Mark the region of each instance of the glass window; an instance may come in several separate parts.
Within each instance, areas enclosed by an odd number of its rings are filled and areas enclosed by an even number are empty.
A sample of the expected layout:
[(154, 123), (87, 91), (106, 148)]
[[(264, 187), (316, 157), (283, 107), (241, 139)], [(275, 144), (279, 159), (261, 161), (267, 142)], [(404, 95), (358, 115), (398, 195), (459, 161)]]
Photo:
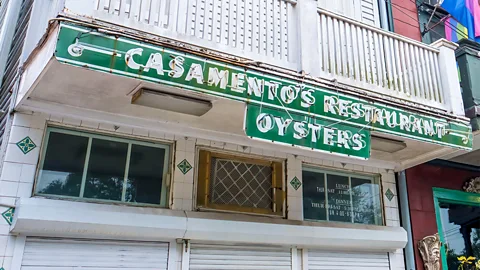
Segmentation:
[(459, 269), (459, 262), (458, 257), (463, 256), (467, 257), (472, 256), (480, 259), (480, 207), (458, 204), (446, 203), (440, 202), (440, 211), (441, 223), (444, 237), (446, 257), (448, 269)]
[(150, 143), (60, 129), (54, 128), (48, 128), (36, 188), (36, 194), (75, 197), (97, 200), (159, 205), (166, 206), (168, 192), (165, 184), (169, 158), (169, 145)]
[(303, 168), (303, 196), (304, 218), (310, 220), (341, 222), (382, 225), (382, 217), (380, 197), (380, 187), (377, 179), (373, 176), (355, 175), (317, 169), (317, 168)]
[(197, 205), (202, 208), (256, 213), (263, 214), (274, 214), (279, 215), (283, 214), (284, 194), (282, 167), (282, 163), (211, 152), (202, 150), (199, 155), (199, 168)]

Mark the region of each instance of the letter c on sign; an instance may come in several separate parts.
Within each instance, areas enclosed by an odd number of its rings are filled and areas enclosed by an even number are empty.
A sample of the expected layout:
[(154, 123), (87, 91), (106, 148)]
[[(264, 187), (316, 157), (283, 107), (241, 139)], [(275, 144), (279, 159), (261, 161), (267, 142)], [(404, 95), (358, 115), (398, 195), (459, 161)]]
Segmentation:
[(269, 131), (273, 128), (273, 120), (271, 115), (263, 113), (258, 115), (256, 121), (257, 127), (260, 132), (265, 133)]
[(128, 67), (132, 69), (140, 69), (141, 65), (140, 65), (134, 61), (133, 56), (136, 55), (142, 55), (143, 49), (141, 48), (136, 48), (128, 51), (127, 52), (125, 55), (125, 61)]

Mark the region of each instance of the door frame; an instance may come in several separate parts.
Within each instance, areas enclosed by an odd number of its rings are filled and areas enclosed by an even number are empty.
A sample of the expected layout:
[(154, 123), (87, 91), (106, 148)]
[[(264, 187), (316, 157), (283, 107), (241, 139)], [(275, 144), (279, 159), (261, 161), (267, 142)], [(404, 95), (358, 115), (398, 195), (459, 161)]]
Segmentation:
[(480, 206), (480, 194), (466, 192), (458, 190), (445, 189), (441, 188), (433, 188), (433, 196), (435, 213), (436, 217), (437, 229), (442, 245), (441, 246), (441, 255), (442, 265), (443, 269), (448, 270), (448, 266), (447, 262), (445, 246), (442, 244), (445, 243), (445, 237), (443, 233), (443, 229), (442, 222), (440, 214), (440, 202), (456, 204), (460, 204), (474, 206)]

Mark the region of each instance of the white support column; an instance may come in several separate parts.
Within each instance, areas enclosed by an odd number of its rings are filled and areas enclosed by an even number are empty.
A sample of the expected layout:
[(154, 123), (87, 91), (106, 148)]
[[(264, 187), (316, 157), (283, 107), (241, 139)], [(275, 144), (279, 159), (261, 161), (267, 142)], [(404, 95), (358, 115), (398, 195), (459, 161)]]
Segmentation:
[(455, 55), (455, 50), (458, 46), (457, 44), (452, 42), (445, 39), (441, 39), (430, 45), (440, 50), (439, 59), (438, 59), (441, 84), (442, 90), (444, 94), (444, 101), (446, 104), (449, 111), (459, 116), (463, 116), (465, 115), (463, 102), (458, 75), (456, 60)]
[(302, 253), (301, 254), (302, 258), (301, 259), (302, 268), (300, 269), (304, 270), (308, 270), (308, 249), (304, 249), (306, 248), (302, 249)]
[(190, 266), (189, 264), (190, 260), (190, 241), (188, 240), (183, 240), (182, 251), (182, 257), (181, 266), (181, 270), (189, 270)]
[(315, 77), (320, 76), (320, 63), (319, 65), (320, 58), (318, 49), (319, 45), (318, 31), (319, 25), (319, 17), (317, 9), (318, 4), (316, 0), (303, 0), (297, 2), (298, 17), (298, 26), (299, 34), (298, 39), (300, 43), (300, 63), (299, 70), (304, 71)]

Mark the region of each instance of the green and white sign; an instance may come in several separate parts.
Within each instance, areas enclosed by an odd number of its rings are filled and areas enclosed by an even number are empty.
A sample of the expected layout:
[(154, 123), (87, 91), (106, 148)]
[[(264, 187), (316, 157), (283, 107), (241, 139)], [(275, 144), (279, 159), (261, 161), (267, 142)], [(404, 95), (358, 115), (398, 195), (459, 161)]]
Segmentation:
[(291, 145), (309, 149), (368, 159), (370, 156), (370, 131), (346, 125), (340, 125), (330, 121), (318, 119), (308, 116), (296, 113), (289, 113), (288, 111), (248, 104), (245, 116), (245, 131), (247, 135), (252, 138)]
[(163, 84), (258, 105), (264, 107), (287, 111), (291, 114), (308, 116), (331, 123), (332, 127), (342, 128), (344, 124), (364, 130), (376, 131), (428, 142), (464, 149), (472, 149), (472, 133), (469, 123), (450, 121), (440, 118), (414, 113), (388, 105), (370, 102), (357, 97), (341, 94), (307, 83), (238, 66), (197, 56), (187, 53), (130, 39), (99, 33), (94, 30), (62, 23), (56, 50), (56, 59), (61, 62), (120, 75)]

